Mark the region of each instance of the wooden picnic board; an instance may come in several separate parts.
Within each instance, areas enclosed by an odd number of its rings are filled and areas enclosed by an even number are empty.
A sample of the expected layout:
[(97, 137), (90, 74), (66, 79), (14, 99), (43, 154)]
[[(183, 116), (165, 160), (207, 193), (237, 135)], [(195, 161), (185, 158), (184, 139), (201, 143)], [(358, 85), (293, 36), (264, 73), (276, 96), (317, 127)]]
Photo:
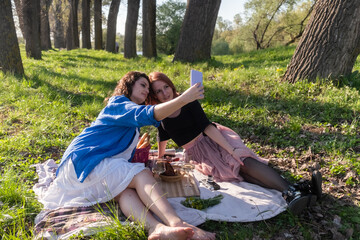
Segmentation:
[[(200, 196), (200, 193), (199, 188), (195, 180), (194, 176), (190, 173), (190, 177), (186, 176), (183, 176), (180, 181), (173, 182), (169, 182), (158, 180), (160, 185), (161, 185), (163, 191), (166, 195), (167, 198), (179, 197), (183, 197)], [(189, 182), (188, 180), (189, 177)]]

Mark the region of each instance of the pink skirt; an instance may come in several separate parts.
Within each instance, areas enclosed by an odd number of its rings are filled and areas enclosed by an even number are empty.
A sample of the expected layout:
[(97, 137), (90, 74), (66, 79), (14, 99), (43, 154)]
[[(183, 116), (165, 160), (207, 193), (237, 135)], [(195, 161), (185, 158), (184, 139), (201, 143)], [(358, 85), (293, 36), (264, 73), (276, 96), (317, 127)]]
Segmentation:
[[(240, 169), (240, 162), (234, 158), (228, 152), (215, 142), (208, 137), (201, 135), (198, 139), (185, 149), (187, 155), (194, 161), (195, 161), (196, 169), (206, 175), (213, 175), (215, 181), (243, 181), (243, 179), (239, 173)], [(229, 128), (216, 123), (215, 124), (217, 128), (228, 142), (235, 148), (240, 148), (243, 152), (241, 159), (242, 160), (248, 157), (251, 157), (267, 165), (268, 160), (259, 157), (251, 150), (247, 147), (245, 145), (238, 134)]]

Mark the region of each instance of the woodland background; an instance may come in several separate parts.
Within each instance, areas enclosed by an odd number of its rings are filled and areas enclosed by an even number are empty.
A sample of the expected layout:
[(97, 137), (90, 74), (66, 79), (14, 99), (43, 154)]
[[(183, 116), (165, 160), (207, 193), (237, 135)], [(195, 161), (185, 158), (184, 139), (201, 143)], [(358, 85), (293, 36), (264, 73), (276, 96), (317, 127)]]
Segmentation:
[[(271, 164), (281, 173), (293, 181), (309, 177), (312, 170), (319, 169), (323, 175), (324, 195), (319, 203), (299, 216), (284, 213), (272, 219), (255, 223), (229, 223), (207, 222), (200, 227), (217, 233), (218, 239), (360, 239), (359, 179), (360, 169), (360, 96), (360, 80), (358, 55), (360, 51), (360, 2), (355, 0), (312, 1), (302, 0), (250, 0), (245, 3), (246, 12), (235, 16), (232, 23), (217, 17), (221, 0), (166, 1), (160, 5), (154, 0), (105, 1), (75, 0), (2, 0), (0, 4), (0, 120), (0, 232), (3, 239), (30, 239), (34, 237), (34, 218), (41, 208), (31, 189), (38, 179), (31, 165), (52, 158), (59, 161), (69, 142), (94, 120), (103, 106), (103, 100), (111, 91), (120, 77), (132, 69), (145, 72), (162, 71), (171, 76), (180, 91), (187, 88), (190, 68), (203, 71), (206, 97), (201, 103), (210, 119), (230, 127), (238, 132), (248, 146), (262, 156), (271, 159)], [(144, 229), (130, 229), (114, 224), (113, 228), (90, 238), (146, 239)], [(126, 4), (128, 9), (124, 36), (116, 33), (119, 4)], [(155, 129), (149, 128), (154, 140), (152, 144), (156, 148)]]

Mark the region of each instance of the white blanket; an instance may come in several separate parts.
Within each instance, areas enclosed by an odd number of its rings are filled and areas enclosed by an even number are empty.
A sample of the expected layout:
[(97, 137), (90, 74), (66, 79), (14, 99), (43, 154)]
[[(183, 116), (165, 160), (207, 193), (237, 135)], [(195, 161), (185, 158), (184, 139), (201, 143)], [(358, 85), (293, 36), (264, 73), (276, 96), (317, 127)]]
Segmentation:
[[(204, 210), (198, 210), (186, 207), (181, 204), (181, 201), (186, 199), (181, 197), (168, 199), (171, 204), (174, 208), (179, 216), (185, 221), (193, 225), (199, 225), (203, 223), (207, 220), (223, 221), (230, 222), (248, 222), (264, 220), (274, 217), (285, 210), (287, 206), (279, 191), (267, 189), (256, 185), (245, 182), (236, 183), (234, 182), (219, 182), (221, 189), (217, 191), (212, 191), (205, 187), (201, 181), (207, 177), (196, 171), (195, 170), (194, 175), (199, 185), (200, 193), (200, 197), (203, 199), (211, 198), (221, 193), (224, 197), (219, 204)], [(39, 200), (55, 177), (55, 172), (58, 166), (51, 158), (44, 163), (34, 165), (39, 176), (39, 182), (34, 185), (33, 189)], [(35, 220), (36, 223), (41, 214)]]
[(200, 192), (200, 197), (203, 199), (211, 198), (221, 193), (224, 197), (219, 204), (204, 210), (198, 210), (184, 207), (180, 202), (186, 198), (172, 198), (168, 199), (179, 215), (183, 220), (195, 225), (199, 225), (207, 220), (223, 221), (230, 222), (248, 222), (264, 220), (271, 218), (286, 210), (287, 205), (280, 192), (275, 190), (267, 189), (250, 183), (244, 182), (234, 183), (236, 182), (217, 182), (221, 187), (221, 189), (217, 191), (212, 191), (205, 187), (201, 181), (207, 177), (195, 170), (194, 175), (199, 184)]

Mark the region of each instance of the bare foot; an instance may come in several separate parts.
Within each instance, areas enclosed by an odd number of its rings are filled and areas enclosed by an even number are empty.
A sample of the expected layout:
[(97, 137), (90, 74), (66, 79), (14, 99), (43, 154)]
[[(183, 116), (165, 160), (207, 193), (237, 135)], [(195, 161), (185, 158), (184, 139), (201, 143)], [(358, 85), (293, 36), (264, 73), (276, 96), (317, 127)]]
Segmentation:
[(190, 239), (197, 240), (215, 240), (216, 235), (217, 234), (206, 231), (205, 231), (192, 225), (185, 222), (184, 222), (177, 224), (176, 227), (189, 227), (193, 229), (194, 233), (193, 237)]
[(155, 227), (155, 229), (149, 229), (149, 233), (148, 240), (169, 240), (167, 239), (176, 240), (190, 240), (194, 234), (194, 232), (192, 228), (187, 226), (181, 227), (169, 227), (165, 225), (161, 224), (160, 224)]

